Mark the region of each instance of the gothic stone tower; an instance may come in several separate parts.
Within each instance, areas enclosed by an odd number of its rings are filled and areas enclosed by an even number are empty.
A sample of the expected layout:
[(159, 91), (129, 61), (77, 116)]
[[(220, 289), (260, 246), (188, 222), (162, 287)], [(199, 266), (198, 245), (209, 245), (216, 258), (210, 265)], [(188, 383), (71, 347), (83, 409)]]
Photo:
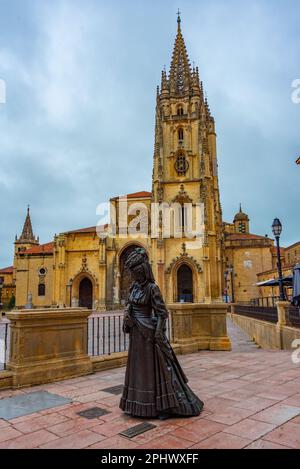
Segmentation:
[(25, 220), (21, 236), (18, 238), (16, 235), (15, 240), (15, 253), (19, 252), (23, 252), (27, 249), (37, 245), (39, 245), (39, 239), (34, 236), (32, 226), (30, 214), (30, 207), (28, 206), (27, 210), (27, 214)]
[(215, 122), (203, 93), (203, 85), (200, 81), (198, 68), (191, 68), (181, 28), (181, 20), (178, 16), (178, 29), (169, 74), (164, 70), (162, 74), (161, 87), (157, 89), (156, 124), (152, 194), (154, 202), (170, 204), (176, 202), (180, 204), (191, 203), (194, 207), (201, 202), (204, 207), (204, 243), (196, 249), (190, 247), (189, 239), (172, 237), (165, 240), (161, 232), (159, 238), (152, 241), (152, 259), (157, 279), (168, 303), (181, 302), (213, 303), (221, 301), (222, 295), (222, 215), (220, 202), (217, 168)]

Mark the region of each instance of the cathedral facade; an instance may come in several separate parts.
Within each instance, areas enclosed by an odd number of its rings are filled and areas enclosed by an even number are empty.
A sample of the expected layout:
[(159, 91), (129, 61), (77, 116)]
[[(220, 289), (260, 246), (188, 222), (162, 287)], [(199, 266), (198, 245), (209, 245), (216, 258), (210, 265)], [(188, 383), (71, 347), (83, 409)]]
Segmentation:
[[(127, 200), (129, 211), (132, 204), (142, 203), (150, 208), (151, 203), (191, 205), (192, 211), (200, 203), (204, 208), (204, 238), (200, 248), (190, 250), (188, 241), (184, 236), (164, 238), (160, 225), (157, 237), (135, 235), (127, 238), (118, 234), (114, 237), (99, 238), (95, 227), (59, 234), (53, 242), (40, 246), (33, 233), (28, 213), (21, 237), (16, 239), (14, 267), (16, 287), (16, 307), (25, 306), (28, 302), (35, 306), (86, 306), (98, 310), (117, 308), (125, 302), (130, 280), (123, 267), (127, 257), (135, 246), (143, 246), (147, 251), (155, 276), (167, 303), (182, 302), (222, 302), (222, 217), (218, 184), (215, 123), (204, 95), (198, 69), (191, 67), (181, 29), (181, 21), (178, 17), (177, 32), (169, 74), (162, 72), (161, 86), (157, 88), (155, 139), (153, 166), (152, 191), (129, 194)], [(120, 199), (116, 198), (111, 200), (119, 211)]]
[[(121, 231), (118, 221), (116, 236), (99, 236), (97, 227), (86, 228), (59, 234), (49, 243), (41, 245), (33, 233), (29, 209), (21, 236), (16, 237), (13, 276), (16, 293), (16, 307), (85, 307), (100, 311), (118, 309), (125, 303), (130, 282), (124, 267), (127, 257), (136, 246), (143, 246), (148, 254), (155, 277), (167, 304), (180, 302), (213, 304), (224, 301), (224, 293), (231, 293), (224, 275), (228, 266), (234, 263), (235, 275), (241, 270), (241, 275), (251, 287), (251, 295), (255, 294), (254, 285), (257, 273), (270, 267), (269, 256), (273, 242), (264, 238), (252, 244), (247, 215), (237, 214), (233, 224), (223, 224), (218, 181), (215, 122), (204, 94), (203, 85), (199, 77), (198, 68), (191, 67), (181, 29), (181, 20), (178, 16), (177, 33), (169, 73), (162, 72), (161, 86), (157, 88), (156, 105), (155, 138), (152, 183), (152, 191), (130, 194), (122, 198), (117, 197), (110, 200), (116, 213), (120, 213), (120, 204), (125, 198), (128, 208), (128, 219), (130, 219), (131, 208), (142, 204), (150, 217), (152, 204), (174, 204), (181, 209), (181, 228), (186, 224), (185, 205), (190, 205), (193, 214), (199, 205), (203, 209), (203, 236), (201, 244), (196, 249), (186, 237), (183, 229), (181, 236), (164, 236), (160, 217), (156, 236), (151, 236), (150, 231), (132, 236), (120, 235)], [(247, 259), (240, 260), (241, 254), (235, 254), (242, 249)]]

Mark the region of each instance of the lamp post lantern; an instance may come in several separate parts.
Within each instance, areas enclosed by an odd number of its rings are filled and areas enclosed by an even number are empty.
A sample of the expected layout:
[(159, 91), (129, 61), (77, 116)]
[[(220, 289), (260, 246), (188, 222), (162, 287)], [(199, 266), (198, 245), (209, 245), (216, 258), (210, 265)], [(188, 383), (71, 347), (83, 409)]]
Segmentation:
[(272, 231), (274, 236), (276, 240), (277, 252), (277, 262), (279, 287), (280, 291), (280, 300), (285, 302), (286, 298), (283, 283), (282, 266), (281, 262), (280, 245), (280, 236), (282, 232), (282, 225), (279, 219), (275, 218), (272, 225)]

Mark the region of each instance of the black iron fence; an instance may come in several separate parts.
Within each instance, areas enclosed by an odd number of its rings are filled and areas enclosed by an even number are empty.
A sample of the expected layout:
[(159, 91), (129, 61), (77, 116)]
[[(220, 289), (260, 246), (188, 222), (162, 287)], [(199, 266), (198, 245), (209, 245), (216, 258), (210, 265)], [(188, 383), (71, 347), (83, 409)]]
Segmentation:
[(10, 337), (10, 328), (9, 323), (8, 321), (0, 320), (0, 371), (6, 370), (6, 365), (9, 357)]
[(276, 301), (277, 303), (280, 299), (280, 297), (275, 296), (273, 297), (264, 297), (252, 299), (250, 300), (250, 304), (251, 306), (268, 307), (276, 307)]
[[(129, 334), (125, 334), (123, 331), (123, 314), (102, 314), (104, 315), (91, 316), (88, 320), (88, 352), (90, 356), (110, 355), (116, 353), (128, 351), (129, 343)], [(173, 339), (173, 330), (171, 320), (169, 317), (166, 324), (167, 329), (166, 334), (168, 338), (172, 343)]]
[(235, 313), (241, 315), (257, 319), (274, 323), (277, 323), (278, 319), (277, 307), (265, 307), (245, 305), (236, 305), (235, 308)]
[(300, 328), (300, 308), (298, 307), (290, 306), (289, 311), (289, 317), (291, 325), (294, 327)]

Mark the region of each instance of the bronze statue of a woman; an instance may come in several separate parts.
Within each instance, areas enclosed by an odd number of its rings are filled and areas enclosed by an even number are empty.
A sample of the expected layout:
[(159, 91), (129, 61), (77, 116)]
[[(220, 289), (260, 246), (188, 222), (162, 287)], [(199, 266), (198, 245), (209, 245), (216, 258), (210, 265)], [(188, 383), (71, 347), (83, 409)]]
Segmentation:
[(187, 379), (166, 336), (166, 321), (168, 314), (165, 304), (158, 286), (156, 285), (150, 264), (145, 250), (137, 247), (129, 256), (124, 267), (129, 270), (134, 280), (131, 286), (124, 317), (123, 330), (130, 335), (128, 358), (123, 392), (119, 407), (126, 413), (139, 418), (167, 418), (176, 416), (189, 417), (199, 415), (203, 407), (203, 403), (193, 392), (187, 384)]

